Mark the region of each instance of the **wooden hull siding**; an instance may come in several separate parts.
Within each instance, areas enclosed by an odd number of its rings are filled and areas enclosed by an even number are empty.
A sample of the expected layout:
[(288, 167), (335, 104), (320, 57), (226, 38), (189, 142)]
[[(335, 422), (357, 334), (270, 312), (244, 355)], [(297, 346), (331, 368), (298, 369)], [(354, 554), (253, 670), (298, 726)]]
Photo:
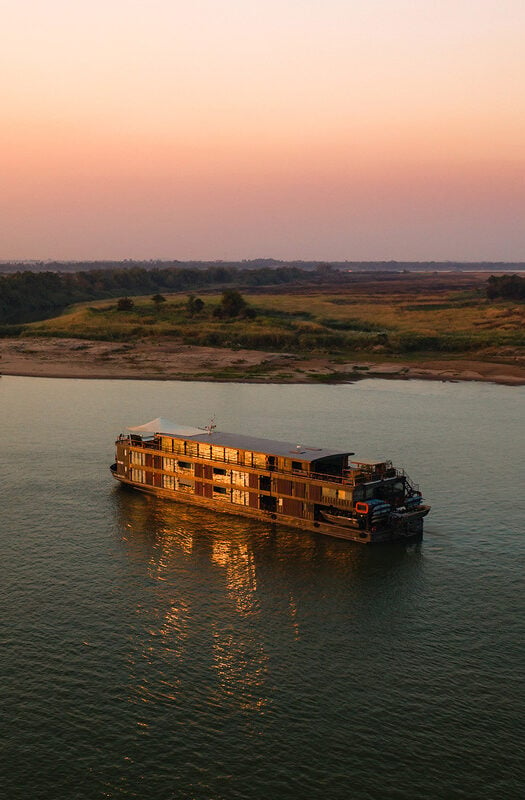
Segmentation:
[[(386, 464), (382, 474), (375, 474), (359, 466), (352, 470), (347, 468), (348, 454), (330, 454), (320, 460), (291, 450), (283, 456), (212, 444), (203, 434), (201, 442), (182, 437), (157, 434), (152, 437), (120, 436), (116, 443), (116, 463), (111, 467), (114, 478), (128, 487), (163, 498), (206, 507), (216, 511), (262, 519), (339, 538), (363, 542), (389, 541), (421, 534), (423, 510), (418, 519), (414, 513), (405, 523), (399, 509), (401, 496), (406, 496), (408, 484), (405, 478)], [(379, 518), (356, 512), (356, 502), (376, 495), (394, 497), (397, 491), (397, 511), (394, 522), (388, 517)], [(349, 516), (356, 518), (355, 526), (349, 526), (345, 519)], [(331, 474), (322, 474), (322, 468), (331, 470)], [(341, 515), (341, 524), (337, 524), (337, 515)], [(330, 512), (328, 520), (322, 512)]]

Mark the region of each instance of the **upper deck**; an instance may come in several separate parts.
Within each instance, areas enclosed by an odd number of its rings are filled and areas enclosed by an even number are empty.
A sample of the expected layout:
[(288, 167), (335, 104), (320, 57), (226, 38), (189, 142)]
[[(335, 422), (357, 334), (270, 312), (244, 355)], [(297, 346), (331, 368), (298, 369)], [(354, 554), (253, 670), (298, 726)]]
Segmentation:
[(119, 436), (119, 442), (128, 441), (131, 447), (181, 456), (188, 459), (207, 463), (236, 465), (258, 471), (276, 472), (314, 480), (336, 482), (352, 486), (397, 477), (400, 473), (387, 461), (349, 461), (349, 457), (354, 455), (352, 451), (317, 447), (232, 433), (206, 430), (181, 426), (160, 418), (140, 426), (129, 428), (131, 434)]
[(289, 442), (256, 437), (178, 425), (162, 418), (157, 419), (143, 425), (128, 428), (132, 434), (151, 434), (162, 437), (171, 437), (188, 441), (256, 453), (268, 456), (292, 458), (297, 455), (303, 462), (310, 462), (332, 457), (353, 455), (352, 452), (310, 446)]

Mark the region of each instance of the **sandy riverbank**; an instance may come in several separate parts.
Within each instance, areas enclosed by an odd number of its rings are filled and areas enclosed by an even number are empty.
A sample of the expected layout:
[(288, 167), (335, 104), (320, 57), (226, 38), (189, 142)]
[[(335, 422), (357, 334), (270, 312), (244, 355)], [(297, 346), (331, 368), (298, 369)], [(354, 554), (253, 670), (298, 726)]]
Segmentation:
[(522, 357), (511, 363), (499, 363), (491, 361), (433, 359), (419, 362), (383, 361), (349, 361), (345, 363), (336, 363), (328, 358), (303, 359), (295, 356), (249, 350), (189, 346), (167, 341), (147, 341), (128, 344), (72, 339), (23, 338), (19, 339), (0, 339), (0, 371), (5, 375), (44, 377), (177, 380), (234, 380), (254, 382), (298, 382), (305, 383), (333, 379), (346, 380), (367, 377), (391, 377), (410, 379), (485, 381), (510, 385), (525, 385), (525, 361)]

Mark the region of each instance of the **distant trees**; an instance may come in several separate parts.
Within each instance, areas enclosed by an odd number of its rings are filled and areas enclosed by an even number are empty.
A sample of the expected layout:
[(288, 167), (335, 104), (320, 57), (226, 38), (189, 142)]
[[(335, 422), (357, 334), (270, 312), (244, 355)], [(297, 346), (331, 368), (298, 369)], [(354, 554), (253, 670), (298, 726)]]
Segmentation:
[[(246, 269), (225, 265), (202, 268), (190, 267), (147, 268), (136, 266), (106, 269), (102, 268), (75, 272), (27, 271), (0, 275), (0, 323), (13, 324), (41, 319), (54, 315), (70, 304), (108, 298), (122, 298), (134, 295), (150, 295), (198, 290), (202, 287), (230, 285), (257, 286), (297, 283), (312, 277), (312, 273), (297, 267), (280, 267), (275, 269), (265, 266), (254, 269)], [(198, 302), (192, 313), (199, 313)], [(245, 315), (251, 314), (245, 309)]]
[(486, 292), (489, 299), (501, 298), (515, 300), (525, 300), (525, 279), (515, 274), (509, 275), (505, 274), (500, 276), (491, 275), (488, 279)]

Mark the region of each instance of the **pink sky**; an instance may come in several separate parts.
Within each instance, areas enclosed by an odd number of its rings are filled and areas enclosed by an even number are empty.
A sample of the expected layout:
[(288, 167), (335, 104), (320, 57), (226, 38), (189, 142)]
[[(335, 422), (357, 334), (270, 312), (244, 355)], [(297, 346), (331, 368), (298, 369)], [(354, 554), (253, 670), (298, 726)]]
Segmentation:
[(525, 4), (520, 0), (427, 0), (264, 0), (195, 0), (190, 5), (174, 0), (91, 0), (90, 4), (51, 0), (6, 0), (1, 11), (0, 86), (0, 206), (1, 236), (0, 259), (166, 258), (227, 259), (232, 258), (525, 260)]

